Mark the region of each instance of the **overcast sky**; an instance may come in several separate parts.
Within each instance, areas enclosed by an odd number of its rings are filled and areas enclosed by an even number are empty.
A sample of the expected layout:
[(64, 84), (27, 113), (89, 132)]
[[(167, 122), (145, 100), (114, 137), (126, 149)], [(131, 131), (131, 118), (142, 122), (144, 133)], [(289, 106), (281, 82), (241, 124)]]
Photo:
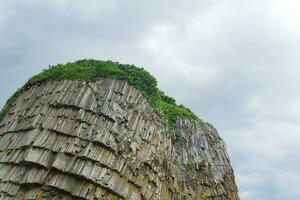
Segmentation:
[(87, 58), (118, 61), (144, 67), (158, 78), (159, 87), (171, 96), (192, 109), (198, 116), (212, 123), (219, 131), (221, 136), (225, 139), (235, 173), (237, 183), (242, 200), (300, 200), (300, 194), (300, 72), (300, 0), (175, 0), (102, 0), (79, 1), (75, 0), (29, 0), (23, 1), (1, 0), (0, 7), (0, 107), (2, 107), (9, 96), (29, 78), (49, 65)]

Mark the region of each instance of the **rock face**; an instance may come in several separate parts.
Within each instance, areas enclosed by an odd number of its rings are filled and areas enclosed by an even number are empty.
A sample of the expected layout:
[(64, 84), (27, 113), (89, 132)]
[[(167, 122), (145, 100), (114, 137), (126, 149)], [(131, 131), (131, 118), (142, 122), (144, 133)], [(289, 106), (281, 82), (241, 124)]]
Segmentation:
[(237, 189), (235, 184), (233, 171), (231, 167), (224, 143), (215, 129), (209, 124), (185, 118), (177, 118), (176, 128), (171, 128), (158, 116), (159, 111), (153, 109), (149, 104), (140, 91), (134, 88), (124, 81), (113, 80), (108, 78), (102, 78), (97, 81), (89, 83), (82, 81), (46, 81), (34, 84), (21, 93), (0, 123), (0, 199), (99, 199), (110, 200), (119, 199), (142, 200), (238, 200)]

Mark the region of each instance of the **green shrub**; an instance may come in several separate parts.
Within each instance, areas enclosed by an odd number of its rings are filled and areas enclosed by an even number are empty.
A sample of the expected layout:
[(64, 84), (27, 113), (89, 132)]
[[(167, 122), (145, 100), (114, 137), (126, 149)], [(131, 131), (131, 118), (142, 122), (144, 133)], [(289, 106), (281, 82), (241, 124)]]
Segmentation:
[(0, 114), (0, 120), (8, 111), (17, 97), (23, 90), (26, 87), (45, 80), (73, 80), (96, 81), (100, 77), (108, 77), (120, 80), (124, 80), (142, 92), (150, 104), (155, 108), (161, 108), (163, 112), (161, 117), (166, 120), (171, 127), (175, 127), (177, 117), (188, 117), (197, 120), (201, 120), (190, 110), (182, 105), (178, 106), (176, 103), (175, 99), (166, 95), (157, 88), (157, 81), (152, 75), (143, 68), (135, 67), (134, 65), (120, 64), (118, 62), (106, 61), (102, 61), (90, 59), (86, 59), (66, 64), (59, 64), (55, 66), (49, 66), (49, 68), (34, 76), (20, 89), (9, 99)]

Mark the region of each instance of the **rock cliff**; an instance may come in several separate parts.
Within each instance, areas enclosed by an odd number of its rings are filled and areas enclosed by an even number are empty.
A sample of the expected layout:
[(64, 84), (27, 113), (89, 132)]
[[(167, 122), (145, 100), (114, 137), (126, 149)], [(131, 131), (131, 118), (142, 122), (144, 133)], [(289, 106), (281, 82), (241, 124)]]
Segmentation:
[(26, 85), (14, 99), (0, 121), (0, 199), (96, 199), (113, 200), (117, 199), (146, 200), (239, 200), (233, 173), (224, 143), (214, 127), (202, 121), (188, 117), (177, 116), (172, 127), (160, 114), (163, 110), (154, 107), (150, 104), (144, 93), (134, 87), (125, 80), (119, 80), (106, 76), (93, 81), (77, 80), (64, 80), (44, 79)]

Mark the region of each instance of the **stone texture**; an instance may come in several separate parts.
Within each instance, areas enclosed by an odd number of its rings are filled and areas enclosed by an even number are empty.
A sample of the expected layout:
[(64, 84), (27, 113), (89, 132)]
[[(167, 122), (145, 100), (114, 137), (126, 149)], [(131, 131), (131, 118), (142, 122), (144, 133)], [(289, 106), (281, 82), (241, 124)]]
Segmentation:
[(97, 199), (113, 200), (117, 199), (146, 200), (238, 200), (237, 189), (225, 145), (215, 129), (211, 125), (190, 119), (178, 118), (176, 124), (177, 130), (181, 136), (180, 140), (175, 135), (175, 131), (169, 128), (165, 122), (158, 117), (158, 111), (153, 109), (140, 92), (123, 81), (103, 78), (96, 82), (90, 83), (79, 81), (47, 81), (28, 87), (17, 99), (15, 103), (0, 123), (0, 200), (21, 199)]

